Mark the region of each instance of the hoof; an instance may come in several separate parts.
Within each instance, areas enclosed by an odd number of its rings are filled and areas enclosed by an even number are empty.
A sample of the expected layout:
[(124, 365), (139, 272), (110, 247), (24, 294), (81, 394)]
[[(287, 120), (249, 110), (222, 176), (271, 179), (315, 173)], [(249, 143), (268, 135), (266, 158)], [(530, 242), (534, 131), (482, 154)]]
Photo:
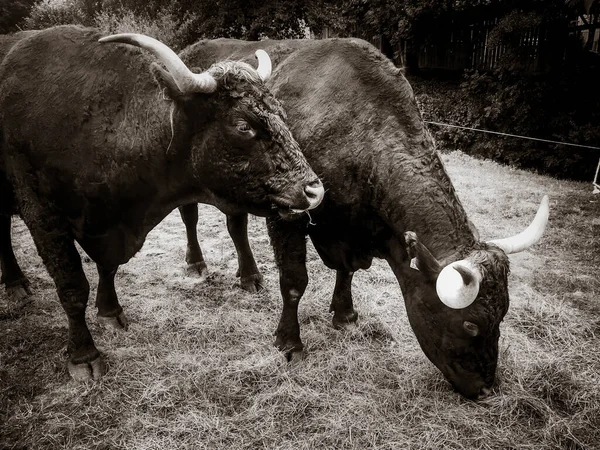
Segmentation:
[(102, 356), (99, 356), (91, 362), (75, 364), (68, 360), (67, 366), (69, 374), (74, 380), (79, 382), (91, 380), (96, 380), (103, 376), (107, 371), (107, 367)]
[(98, 315), (97, 318), (99, 323), (104, 327), (113, 329), (118, 330), (128, 330), (128, 321), (123, 311), (118, 316), (114, 317), (107, 317)]
[(249, 292), (254, 293), (258, 292), (264, 289), (263, 281), (263, 277), (260, 273), (249, 276), (245, 277), (241, 277), (240, 281), (242, 289)]
[(14, 307), (20, 308), (27, 305), (32, 301), (31, 297), (30, 297), (32, 293), (29, 287), (30, 283), (27, 279), (22, 279), (15, 282), (11, 283), (5, 287), (5, 289), (9, 303)]
[(333, 325), (336, 330), (350, 332), (354, 331), (358, 329), (358, 326), (356, 322), (343, 322), (335, 323), (335, 321)]
[(289, 363), (293, 365), (297, 364), (305, 360), (307, 355), (305, 351), (303, 349), (301, 350), (293, 350), (285, 353), (286, 358), (288, 362)]
[(351, 331), (357, 328), (356, 323), (358, 319), (358, 313), (354, 312), (344, 315), (339, 315), (341, 316), (334, 315), (333, 320), (332, 318), (333, 327), (338, 330), (342, 330)]
[(207, 266), (205, 262), (199, 262), (193, 263), (187, 265), (186, 269), (186, 273), (190, 276), (195, 276), (199, 277), (200, 281), (205, 281), (208, 275), (208, 271)]

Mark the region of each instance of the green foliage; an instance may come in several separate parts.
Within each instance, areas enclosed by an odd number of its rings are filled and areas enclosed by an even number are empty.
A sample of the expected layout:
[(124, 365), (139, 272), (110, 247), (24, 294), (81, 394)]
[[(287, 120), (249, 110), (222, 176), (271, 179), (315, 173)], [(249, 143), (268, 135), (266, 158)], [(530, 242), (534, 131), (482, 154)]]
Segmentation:
[(71, 24), (91, 25), (91, 18), (87, 16), (87, 12), (83, 7), (83, 1), (77, 0), (42, 0), (34, 5), (25, 21), (25, 27), (29, 29), (42, 29), (58, 25)]
[(277, 0), (268, 2), (255, 0), (243, 2), (236, 0), (227, 0), (219, 3), (216, 8), (214, 2), (205, 2), (201, 5), (195, 2), (189, 6), (192, 11), (197, 11), (202, 19), (198, 21), (198, 26), (204, 36), (211, 37), (224, 37), (243, 38), (253, 40), (265, 37), (276, 38), (288, 38), (301, 37), (305, 34), (303, 29), (304, 23), (301, 19), (304, 15), (304, 2), (288, 2)]
[(19, 29), (19, 25), (22, 21), (29, 13), (33, 5), (35, 0), (0, 0), (0, 34), (16, 31)]
[(333, 0), (308, 0), (293, 2), (283, 0), (257, 1), (224, 0), (219, 2), (204, 0), (151, 0), (145, 3), (134, 0), (42, 0), (34, 5), (29, 16), (25, 22), (25, 26), (30, 29), (39, 29), (61, 24), (73, 23), (98, 26), (104, 30), (138, 31), (151, 30), (147, 34), (158, 36), (166, 42), (181, 48), (203, 38), (227, 37), (254, 40), (265, 38), (293, 38), (304, 37), (306, 26), (310, 21), (317, 30), (336, 20), (338, 10)]
[[(505, 71), (498, 71), (489, 73), (471, 72), (466, 74), (461, 85), (411, 79), (427, 120), (488, 130), (597, 147), (600, 140), (600, 89), (594, 79), (600, 78), (599, 70), (588, 67), (585, 71), (586, 77), (580, 75), (581, 68), (567, 71), (558, 76), (542, 75), (518, 76)], [(461, 149), (472, 155), (491, 159), (514, 166), (533, 169), (560, 177), (590, 181), (593, 177), (600, 151), (494, 135), (431, 125), (431, 129), (440, 147), (444, 149)]]
[(196, 18), (192, 15), (186, 15), (182, 18), (178, 17), (173, 11), (163, 10), (159, 10), (152, 18), (146, 13), (135, 13), (131, 10), (103, 11), (97, 14), (94, 19), (94, 25), (106, 34), (125, 33), (141, 33), (155, 38), (168, 45), (175, 50), (178, 51), (195, 41), (195, 33), (193, 26)]
[(255, 0), (242, 1), (238, 0), (225, 0), (218, 2), (203, 0), (152, 0), (146, 3), (130, 0), (104, 0), (102, 7), (103, 11), (109, 11), (113, 14), (118, 15), (125, 11), (129, 11), (146, 18), (153, 19), (157, 17), (160, 11), (167, 11), (180, 21), (189, 22), (189, 27), (194, 29), (194, 39), (223, 37), (238, 38), (253, 40), (266, 37), (273, 38), (291, 38), (304, 36), (304, 29), (309, 13), (313, 17), (320, 17), (314, 11), (326, 3), (324, 0), (291, 2), (282, 0), (261, 1)]
[[(466, 71), (462, 84), (436, 83), (416, 80), (417, 90), (426, 115), (429, 120), (537, 138), (597, 147), (600, 142), (600, 88), (597, 82), (600, 77), (600, 57), (585, 50), (580, 39), (567, 37), (567, 22), (578, 13), (562, 0), (528, 0), (519, 2), (506, 1), (496, 2), (494, 15), (500, 18), (488, 36), (488, 45), (502, 44), (504, 53), (495, 64), (495, 70), (486, 72)], [(452, 128), (433, 126), (432, 130), (442, 148), (466, 150), (470, 154), (521, 167), (530, 168), (557, 176), (590, 181), (593, 177), (600, 151), (480, 133)], [(533, 60), (531, 47), (519, 45), (523, 33), (538, 28), (549, 40), (536, 48), (537, 57)], [(433, 31), (428, 38), (435, 39)]]

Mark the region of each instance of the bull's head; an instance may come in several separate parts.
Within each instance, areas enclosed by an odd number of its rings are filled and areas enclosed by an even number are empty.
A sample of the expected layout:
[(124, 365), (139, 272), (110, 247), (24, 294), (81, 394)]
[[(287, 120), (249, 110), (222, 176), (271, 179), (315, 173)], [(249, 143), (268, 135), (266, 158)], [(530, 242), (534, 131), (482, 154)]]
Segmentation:
[(405, 296), (409, 321), (425, 354), (442, 372), (457, 390), (466, 397), (480, 399), (488, 396), (494, 382), (498, 356), (499, 326), (509, 307), (507, 280), (509, 269), (508, 254), (523, 251), (536, 242), (543, 234), (548, 218), (548, 198), (545, 196), (532, 223), (525, 231), (514, 237), (488, 242), (481, 242), (466, 250), (462, 259), (443, 266), (417, 239), (416, 233), (410, 232), (405, 233), (408, 254), (412, 261), (411, 266), (416, 269), (406, 272), (407, 278)]
[(277, 208), (283, 217), (314, 208), (322, 201), (324, 193), (322, 183), (309, 166), (284, 121), (285, 114), (281, 106), (263, 83), (271, 75), (271, 64), (268, 54), (262, 50), (255, 52), (259, 62), (257, 70), (242, 62), (228, 61), (217, 63), (202, 73), (193, 73), (169, 47), (150, 37), (137, 34), (120, 34), (102, 38), (99, 42), (115, 42), (131, 44), (147, 50), (154, 54), (166, 69), (154, 63), (152, 70), (166, 97), (172, 101), (171, 114), (172, 147), (180, 151), (191, 151), (190, 158), (194, 176), (200, 179), (217, 205), (227, 212), (234, 212), (240, 204), (245, 211), (264, 215)]

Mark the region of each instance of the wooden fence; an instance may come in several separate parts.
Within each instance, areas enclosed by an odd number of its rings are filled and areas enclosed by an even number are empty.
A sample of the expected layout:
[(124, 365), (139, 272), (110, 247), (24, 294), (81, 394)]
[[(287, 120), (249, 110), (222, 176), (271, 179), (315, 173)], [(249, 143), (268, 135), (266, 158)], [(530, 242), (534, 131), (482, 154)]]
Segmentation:
[[(549, 62), (562, 57), (568, 39), (574, 37), (582, 40), (588, 50), (599, 53), (600, 49), (600, 19), (597, 14), (577, 18), (571, 21), (568, 26), (556, 27), (538, 26), (525, 31), (516, 36), (512, 36), (510, 43), (496, 35), (494, 29), (500, 21), (500, 16), (481, 20), (465, 25), (450, 25), (447, 32), (435, 41), (420, 45), (418, 49), (418, 64), (420, 69), (441, 69), (455, 71), (461, 71), (466, 69), (491, 70), (497, 67), (501, 58), (512, 58), (511, 63), (519, 65), (521, 69), (533, 72), (544, 70)], [(404, 41), (392, 47), (381, 35), (369, 36), (357, 29), (351, 34), (367, 40), (389, 57), (399, 66), (405, 66), (408, 46)], [(321, 37), (334, 37), (330, 30), (325, 29)]]
[[(418, 53), (419, 68), (426, 69), (462, 70), (467, 69), (491, 70), (497, 67), (500, 60), (507, 57), (512, 58), (512, 62), (519, 65), (522, 69), (535, 72), (544, 70), (546, 63), (553, 58), (560, 57), (570, 37), (578, 38), (588, 45), (586, 49), (599, 53), (600, 25), (596, 16), (588, 21), (574, 20), (565, 28), (549, 28), (538, 26), (511, 37), (512, 41), (508, 42), (494, 35), (494, 30), (500, 19), (496, 18), (481, 21), (464, 28), (451, 29), (443, 39), (420, 46)], [(403, 62), (406, 54), (400, 54), (396, 62)]]
[[(419, 67), (426, 68), (459, 70), (466, 69), (490, 70), (495, 68), (500, 60), (507, 53), (507, 42), (492, 39), (492, 31), (498, 23), (498, 19), (484, 21), (479, 24), (475, 24), (466, 29), (453, 30), (444, 42), (432, 43), (422, 46), (419, 52)], [(538, 53), (545, 40), (545, 36), (538, 26), (521, 34), (513, 45), (518, 48), (521, 64), (525, 65), (527, 70), (536, 70), (539, 62)]]

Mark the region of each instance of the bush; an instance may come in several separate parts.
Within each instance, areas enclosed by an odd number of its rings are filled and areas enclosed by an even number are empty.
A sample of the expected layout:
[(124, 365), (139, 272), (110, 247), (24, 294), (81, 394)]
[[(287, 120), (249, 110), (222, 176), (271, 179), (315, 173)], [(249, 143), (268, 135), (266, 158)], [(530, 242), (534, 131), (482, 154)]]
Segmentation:
[(18, 31), (23, 20), (28, 16), (30, 11), (34, 4), (34, 0), (0, 0), (0, 34)]
[(136, 33), (141, 33), (155, 38), (169, 46), (176, 51), (178, 51), (196, 41), (196, 36), (194, 30), (195, 17), (191, 15), (185, 15), (181, 20), (174, 12), (163, 10), (157, 12), (155, 16), (151, 17), (146, 14), (136, 14), (130, 10), (117, 10), (115, 11), (104, 11), (97, 14), (94, 20), (94, 25), (104, 33), (108, 34), (129, 32)]
[[(600, 76), (598, 68), (576, 64), (558, 75), (548, 73), (541, 75), (502, 71), (484, 73), (472, 72), (465, 74), (462, 83), (431, 81), (416, 78), (412, 80), (426, 120), (557, 141), (598, 147), (600, 142), (600, 88), (596, 81)], [(588, 181), (593, 178), (600, 151), (576, 147), (481, 133), (472, 131), (431, 125), (431, 129), (440, 149), (460, 149), (469, 154), (524, 168), (532, 169), (559, 177)]]
[(91, 25), (90, 20), (81, 4), (78, 0), (42, 0), (31, 8), (30, 15), (25, 20), (25, 27), (28, 29), (41, 29), (59, 25), (70, 24)]

